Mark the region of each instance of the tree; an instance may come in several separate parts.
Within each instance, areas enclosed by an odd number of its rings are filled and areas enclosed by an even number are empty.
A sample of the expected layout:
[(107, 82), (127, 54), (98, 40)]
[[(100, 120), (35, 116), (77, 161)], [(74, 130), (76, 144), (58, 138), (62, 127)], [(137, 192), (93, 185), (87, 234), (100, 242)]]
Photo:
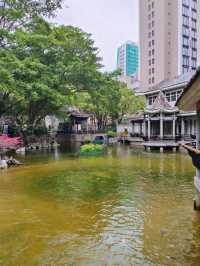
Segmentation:
[(15, 30), (26, 26), (26, 24), (31, 22), (33, 18), (40, 17), (50, 17), (54, 16), (57, 9), (61, 7), (62, 0), (44, 0), (46, 1), (40, 0), (1, 0), (0, 3), (0, 47), (4, 47), (7, 46), (10, 40), (10, 34), (15, 31)]
[(95, 81), (96, 81), (94, 89), (90, 90), (86, 93), (81, 93), (77, 92), (71, 99), (71, 105), (76, 106), (84, 110), (94, 113), (96, 117), (99, 130), (104, 130), (109, 123), (115, 124), (116, 122), (120, 122), (125, 114), (129, 113), (133, 113), (144, 108), (144, 99), (135, 95), (134, 92), (129, 89), (126, 84), (120, 82), (116, 80), (117, 71), (116, 72), (108, 73), (100, 74), (96, 77)]
[(97, 57), (98, 51), (94, 46), (94, 44), (89, 35), (77, 28), (66, 26), (55, 27), (40, 18), (35, 18), (32, 22), (26, 25), (26, 29), (18, 29), (12, 34), (13, 44), (7, 48), (0, 51), (0, 76), (2, 76), (2, 81), (0, 84), (0, 101), (4, 103), (4, 107), (1, 108), (1, 115), (5, 112), (15, 116), (16, 123), (21, 129), (32, 131), (39, 125), (46, 115), (57, 114), (64, 105), (68, 104), (69, 98), (74, 92), (87, 90), (92, 87), (93, 82), (93, 78), (96, 74), (97, 70), (100, 66), (100, 58)]
[(124, 115), (129, 113), (131, 114), (136, 112), (139, 110), (143, 110), (145, 105), (145, 101), (143, 97), (139, 96), (136, 96), (134, 92), (128, 88), (125, 84), (121, 84), (121, 87), (120, 92), (121, 96), (119, 104), (118, 118), (118, 122), (122, 122), (121, 121)]

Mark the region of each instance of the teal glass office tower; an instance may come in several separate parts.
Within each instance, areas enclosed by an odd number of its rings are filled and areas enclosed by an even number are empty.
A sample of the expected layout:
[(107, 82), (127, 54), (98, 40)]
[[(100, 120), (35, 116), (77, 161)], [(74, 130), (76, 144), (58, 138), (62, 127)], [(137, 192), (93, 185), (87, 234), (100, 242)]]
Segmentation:
[(129, 42), (127, 42), (118, 48), (117, 55), (117, 68), (121, 70), (121, 75), (124, 76), (132, 76), (138, 73), (139, 61), (139, 50), (138, 45), (133, 42), (127, 41)]

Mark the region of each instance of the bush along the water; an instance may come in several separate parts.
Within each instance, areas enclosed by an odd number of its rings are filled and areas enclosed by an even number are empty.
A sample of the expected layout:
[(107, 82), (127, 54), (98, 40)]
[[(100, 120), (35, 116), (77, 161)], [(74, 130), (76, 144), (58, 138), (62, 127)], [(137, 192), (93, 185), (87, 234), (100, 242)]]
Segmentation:
[(116, 132), (115, 132), (111, 130), (110, 129), (107, 133), (107, 137), (110, 138), (115, 138), (117, 136)]
[(96, 144), (86, 144), (82, 146), (81, 145), (80, 151), (80, 155), (98, 155), (103, 153), (104, 147), (102, 145)]

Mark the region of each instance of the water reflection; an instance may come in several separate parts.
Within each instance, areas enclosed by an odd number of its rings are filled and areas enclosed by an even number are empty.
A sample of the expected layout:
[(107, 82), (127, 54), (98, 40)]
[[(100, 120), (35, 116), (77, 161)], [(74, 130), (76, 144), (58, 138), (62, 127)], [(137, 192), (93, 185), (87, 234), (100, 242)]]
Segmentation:
[(199, 265), (200, 239), (200, 217), (192, 210), (193, 186), (193, 170), (190, 159), (180, 154), (152, 154), (124, 147), (117, 147), (108, 149), (108, 155), (96, 158), (83, 158), (73, 157), (71, 152), (62, 154), (58, 149), (54, 154), (29, 154), (23, 167), (10, 169), (6, 172), (0, 172), (0, 185), (0, 265), (119, 265)]

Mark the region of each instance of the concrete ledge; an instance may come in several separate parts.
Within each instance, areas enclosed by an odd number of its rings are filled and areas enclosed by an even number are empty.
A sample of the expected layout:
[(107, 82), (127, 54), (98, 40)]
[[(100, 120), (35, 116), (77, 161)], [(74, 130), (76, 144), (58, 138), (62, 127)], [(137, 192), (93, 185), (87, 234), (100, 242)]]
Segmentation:
[(175, 147), (179, 147), (179, 144), (175, 142), (171, 142), (165, 141), (167, 142), (162, 141), (164, 142), (160, 141), (150, 141), (148, 142), (143, 142), (143, 145), (146, 147), (159, 147), (157, 148), (162, 147), (173, 147), (171, 148)]

